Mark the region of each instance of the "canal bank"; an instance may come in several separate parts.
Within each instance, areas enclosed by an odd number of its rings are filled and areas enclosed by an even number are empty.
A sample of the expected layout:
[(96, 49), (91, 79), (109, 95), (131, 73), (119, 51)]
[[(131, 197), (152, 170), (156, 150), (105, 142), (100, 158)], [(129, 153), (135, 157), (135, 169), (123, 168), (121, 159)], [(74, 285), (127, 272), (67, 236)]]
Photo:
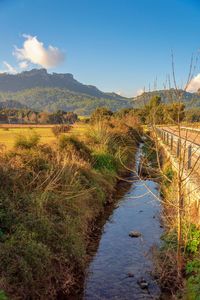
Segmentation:
[[(91, 261), (88, 268), (85, 280), (83, 298), (84, 300), (107, 299), (158, 299), (161, 294), (160, 288), (157, 284), (153, 275), (154, 266), (152, 256), (152, 248), (160, 246), (160, 237), (162, 233), (162, 229), (160, 225), (160, 218), (161, 206), (158, 200), (159, 196), (159, 188), (158, 184), (151, 180), (143, 180), (133, 173), (128, 179), (131, 183), (127, 192), (118, 199), (116, 206), (103, 227), (102, 234), (98, 244), (98, 248)], [(136, 171), (138, 168), (142, 152), (140, 147), (136, 155)], [(137, 231), (140, 236), (136, 238), (130, 236), (131, 231)]]

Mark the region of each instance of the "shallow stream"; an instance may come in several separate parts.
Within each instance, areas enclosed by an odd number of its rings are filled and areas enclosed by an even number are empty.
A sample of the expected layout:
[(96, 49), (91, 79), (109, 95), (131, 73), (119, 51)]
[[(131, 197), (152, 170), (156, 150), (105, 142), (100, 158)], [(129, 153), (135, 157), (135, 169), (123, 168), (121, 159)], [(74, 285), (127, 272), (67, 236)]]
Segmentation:
[[(160, 203), (156, 197), (159, 197), (158, 184), (150, 180), (140, 180), (134, 173), (131, 178), (132, 182), (128, 190), (118, 201), (115, 208), (104, 225), (102, 234), (99, 242), (97, 251), (90, 263), (85, 281), (83, 300), (97, 300), (118, 299), (122, 300), (147, 299), (159, 299), (160, 294), (160, 290), (152, 274), (153, 266), (152, 251), (152, 247), (160, 244), (160, 238), (162, 231), (159, 219), (161, 207)], [(130, 232), (135, 230), (142, 234), (137, 238), (131, 238), (129, 235)], [(138, 168), (141, 152), (141, 146), (136, 156), (136, 169)], [(148, 283), (148, 288), (142, 289), (140, 285), (141, 279)]]

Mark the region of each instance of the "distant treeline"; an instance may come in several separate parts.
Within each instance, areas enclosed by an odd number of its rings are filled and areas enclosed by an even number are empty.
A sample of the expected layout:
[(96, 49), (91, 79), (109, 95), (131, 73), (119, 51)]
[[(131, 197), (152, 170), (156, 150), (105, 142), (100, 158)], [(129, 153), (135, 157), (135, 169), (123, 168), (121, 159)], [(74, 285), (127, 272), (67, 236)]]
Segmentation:
[(13, 109), (4, 109), (0, 110), (0, 123), (22, 124), (73, 124), (78, 118), (77, 114), (76, 114), (72, 112), (58, 111), (54, 113), (44, 112), (40, 112), (29, 110), (25, 110), (19, 109), (21, 110)]
[[(100, 107), (93, 111), (91, 115), (91, 120), (95, 118), (102, 119), (106, 118), (107, 119), (112, 116), (116, 116), (122, 118), (128, 115), (134, 117), (142, 124), (148, 124), (153, 115), (156, 124), (166, 124), (177, 121), (178, 115), (178, 110), (181, 121), (192, 122), (200, 122), (200, 108), (185, 109), (185, 105), (182, 103), (174, 103), (166, 104), (161, 102), (161, 98), (158, 96), (153, 96), (149, 103), (145, 105), (141, 108), (124, 108), (119, 110), (115, 112), (106, 107)], [(75, 123), (78, 119), (78, 115), (76, 113), (63, 111), (60, 110), (56, 112), (39, 112), (31, 110), (25, 109), (11, 109), (5, 108), (0, 110), (0, 123), (21, 124), (71, 124)], [(152, 111), (154, 112), (152, 116)]]
[(193, 108), (189, 110), (185, 109), (185, 105), (182, 103), (175, 103), (167, 104), (161, 103), (160, 97), (156, 96), (152, 97), (151, 101), (142, 108), (130, 108), (122, 109), (116, 112), (113, 112), (106, 108), (99, 108), (95, 110), (92, 114), (90, 118), (91, 122), (104, 119), (109, 119), (113, 117), (121, 118), (128, 117), (134, 118), (140, 124), (149, 124), (150, 121), (152, 121), (156, 124), (175, 124), (179, 118), (181, 122), (200, 122), (200, 109), (196, 108), (196, 109)]
[(104, 98), (100, 98), (84, 94), (78, 93), (64, 89), (58, 88), (31, 88), (23, 91), (12, 93), (4, 93), (0, 92), (0, 108), (13, 108), (17, 109), (26, 108), (36, 111), (43, 111), (54, 112), (59, 110), (64, 111), (72, 111), (80, 115), (90, 115), (97, 107), (101, 107), (106, 106), (111, 110), (116, 111), (122, 108), (132, 107), (132, 102), (128, 99), (118, 99), (121, 97), (114, 99), (106, 98), (106, 93)]

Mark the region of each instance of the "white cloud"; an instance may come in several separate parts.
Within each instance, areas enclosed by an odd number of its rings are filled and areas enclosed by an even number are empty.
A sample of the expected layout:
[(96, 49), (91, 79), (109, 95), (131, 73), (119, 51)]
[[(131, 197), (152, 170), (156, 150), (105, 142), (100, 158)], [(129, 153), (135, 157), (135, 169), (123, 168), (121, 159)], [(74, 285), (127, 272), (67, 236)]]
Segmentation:
[(117, 91), (116, 94), (120, 96), (124, 96), (124, 93), (121, 91)]
[(187, 91), (192, 92), (197, 92), (197, 91), (200, 87), (200, 73), (192, 79), (187, 89)]
[(22, 48), (17, 48), (16, 46), (13, 55), (20, 61), (24, 61), (32, 63), (43, 67), (48, 69), (49, 68), (55, 67), (64, 61), (64, 54), (57, 48), (50, 45), (46, 49), (43, 44), (43, 43), (38, 40), (36, 36), (24, 35), (23, 36), (25, 39), (24, 43)]
[(3, 63), (5, 67), (5, 69), (0, 71), (0, 73), (7, 73), (16, 74), (17, 73), (16, 69), (7, 62), (5, 61), (3, 61)]
[(139, 96), (143, 94), (144, 93), (144, 89), (140, 89), (136, 91), (136, 95), (134, 96)]
[(29, 66), (28, 62), (27, 61), (23, 61), (18, 64), (20, 69), (24, 70), (28, 68)]

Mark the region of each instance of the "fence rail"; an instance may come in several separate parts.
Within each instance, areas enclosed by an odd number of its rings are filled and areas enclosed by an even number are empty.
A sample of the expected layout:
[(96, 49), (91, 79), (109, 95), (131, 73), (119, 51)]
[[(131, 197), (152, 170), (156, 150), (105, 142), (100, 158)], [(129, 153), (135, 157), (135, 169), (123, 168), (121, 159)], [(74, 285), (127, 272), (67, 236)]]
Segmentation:
[(200, 128), (196, 128), (190, 127), (181, 126), (181, 129), (193, 132), (198, 133), (200, 133)]
[[(174, 155), (178, 158), (181, 158), (182, 163), (184, 168), (188, 170), (192, 170), (195, 172), (200, 174), (200, 144), (197, 143), (180, 136), (177, 134), (167, 130), (159, 127), (159, 128), (155, 129), (157, 130), (157, 134), (159, 137), (163, 142), (163, 143), (167, 145), (172, 155)], [(188, 129), (187, 127), (181, 128), (185, 130)], [(199, 132), (200, 134), (200, 130), (198, 130)]]

